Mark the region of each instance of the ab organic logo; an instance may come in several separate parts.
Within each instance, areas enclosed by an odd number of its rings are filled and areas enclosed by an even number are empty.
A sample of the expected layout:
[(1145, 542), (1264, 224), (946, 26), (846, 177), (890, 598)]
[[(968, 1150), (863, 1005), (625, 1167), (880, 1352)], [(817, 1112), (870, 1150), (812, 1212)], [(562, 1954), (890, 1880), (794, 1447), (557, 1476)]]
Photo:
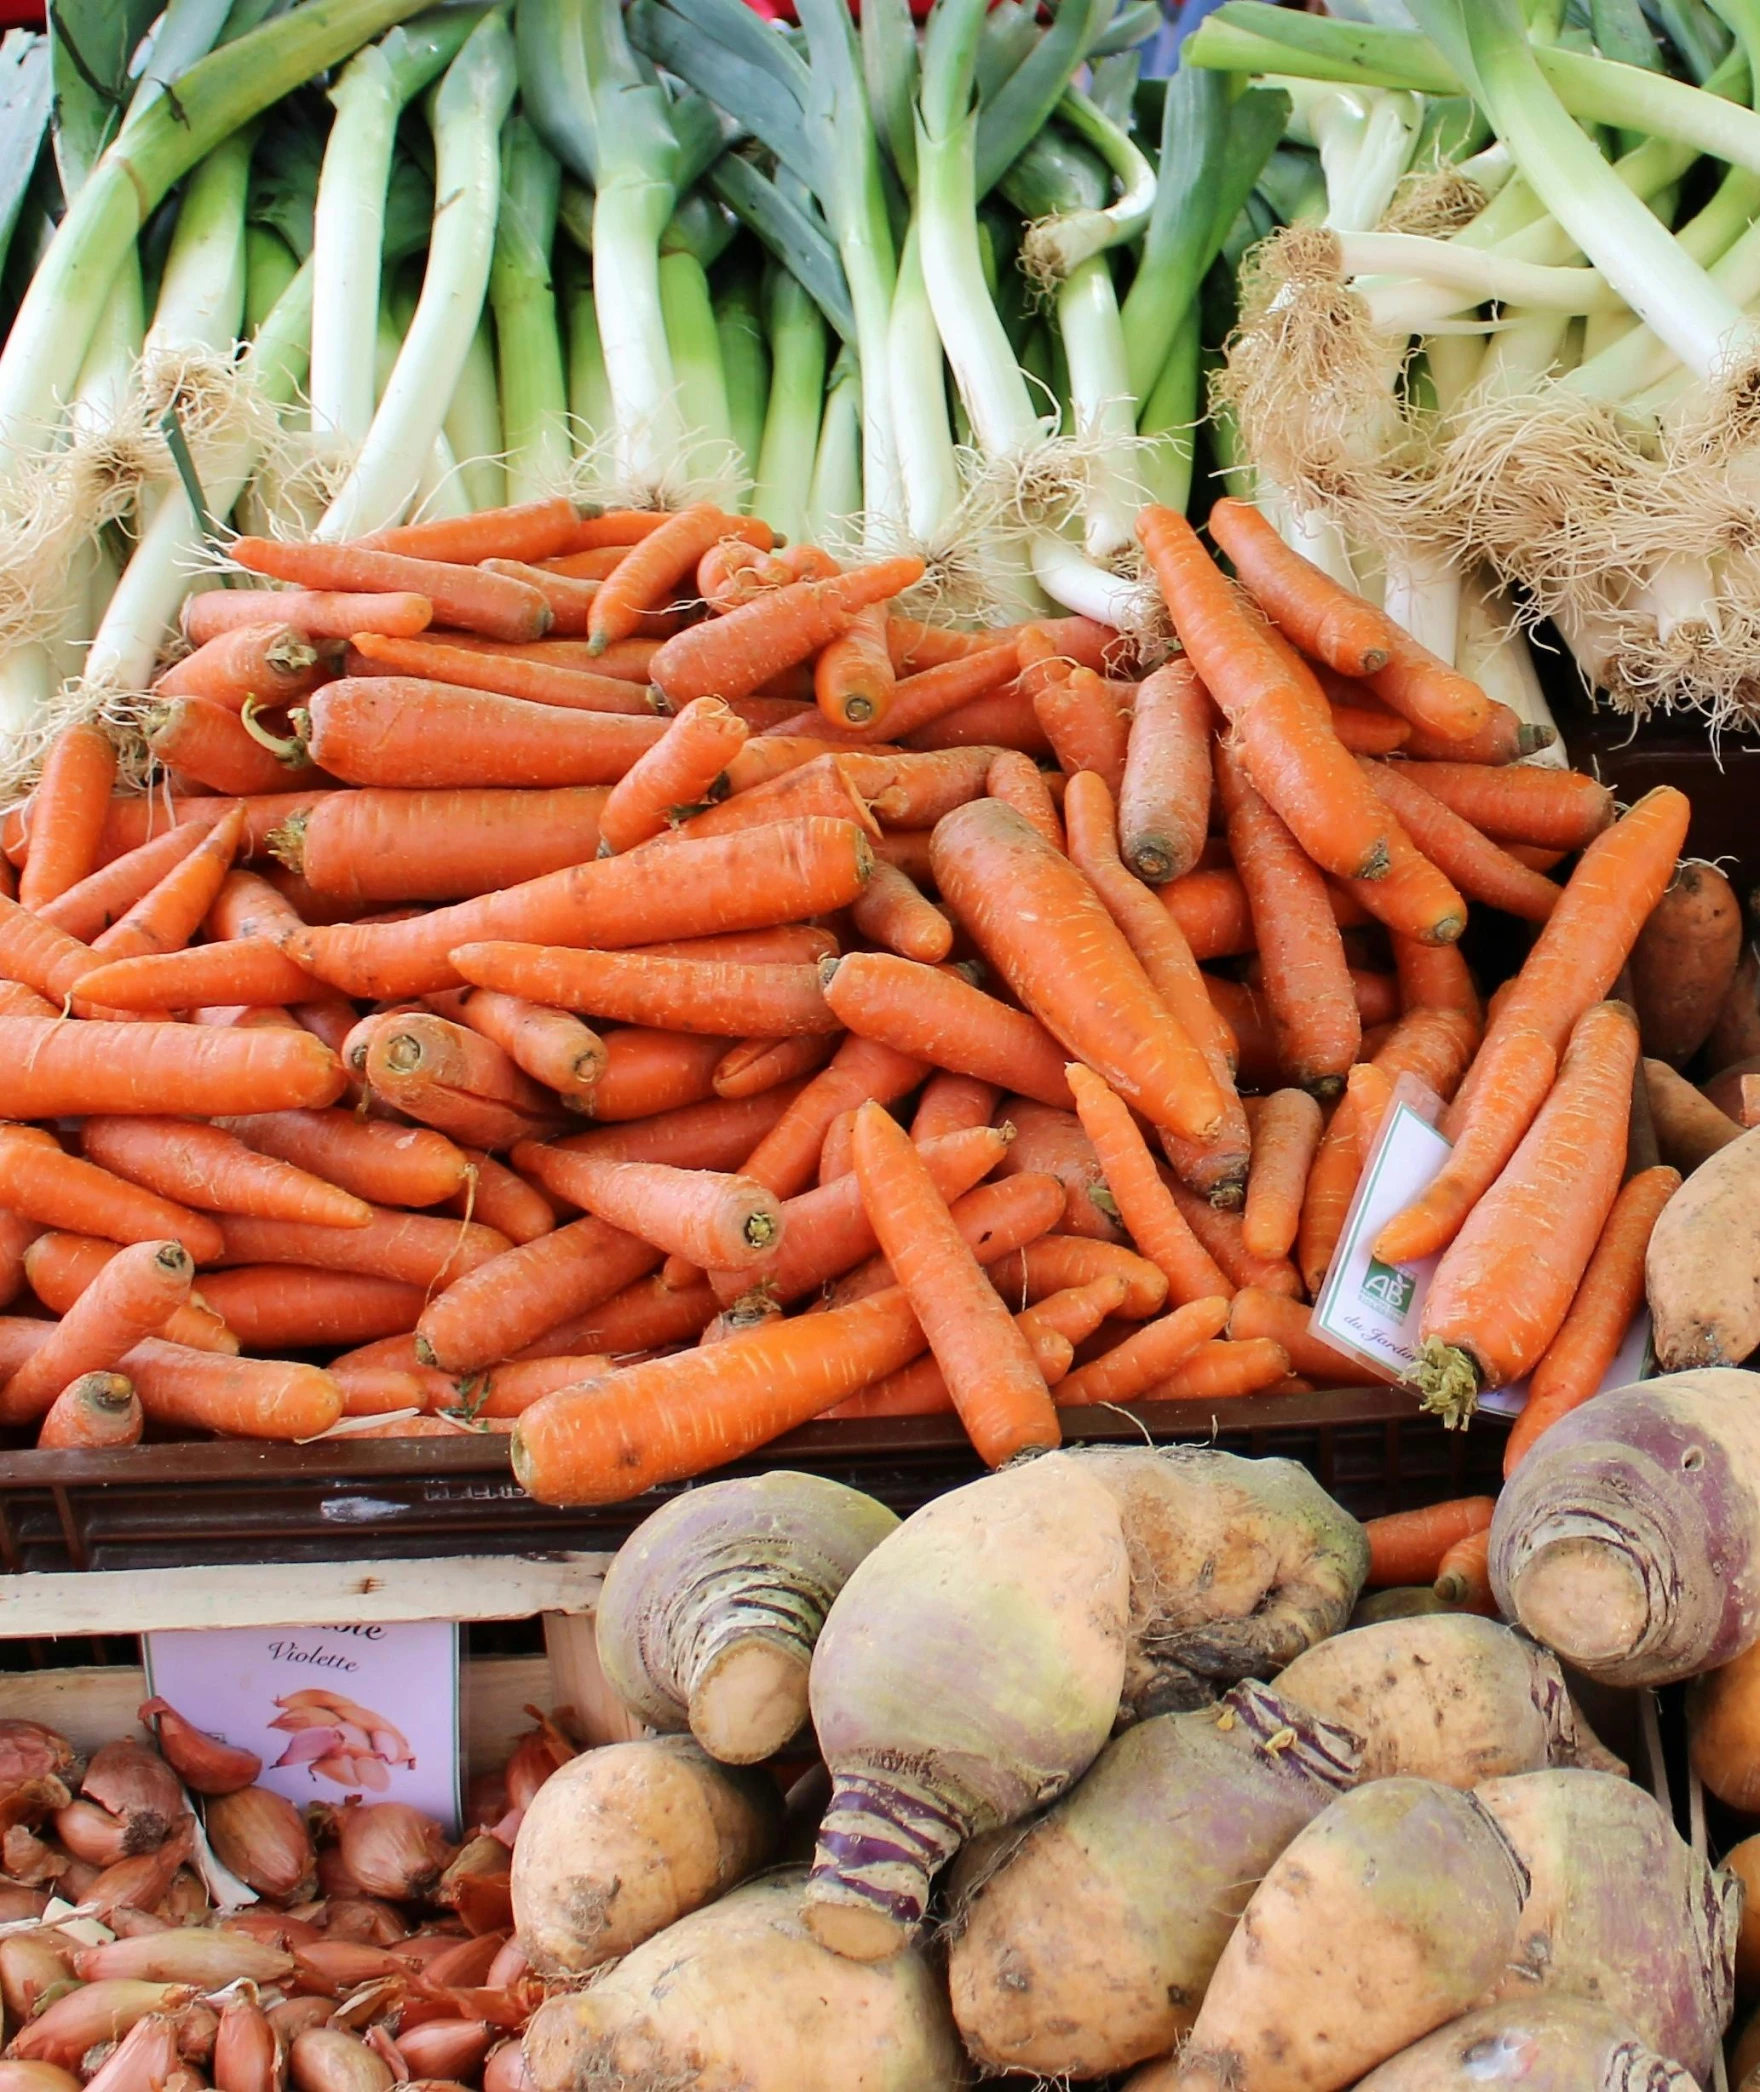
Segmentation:
[(1394, 1320), (1403, 1322), (1410, 1311), (1416, 1288), (1415, 1279), (1408, 1272), (1372, 1259), (1360, 1287), (1362, 1297)]

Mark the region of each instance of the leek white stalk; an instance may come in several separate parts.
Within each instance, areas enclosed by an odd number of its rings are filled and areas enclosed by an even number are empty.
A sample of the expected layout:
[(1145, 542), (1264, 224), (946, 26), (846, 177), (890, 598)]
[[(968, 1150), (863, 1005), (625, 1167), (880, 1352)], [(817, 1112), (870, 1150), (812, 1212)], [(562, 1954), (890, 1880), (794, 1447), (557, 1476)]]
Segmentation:
[(514, 49), (504, 14), (496, 9), (478, 23), (430, 97), (430, 118), (435, 140), (437, 210), (420, 300), (390, 382), (348, 477), (318, 525), (317, 537), (334, 543), (395, 522), (414, 493), (472, 343), (487, 289), (500, 191), (500, 132), (517, 86)]
[(146, 332), (143, 353), (147, 359), (194, 349), (229, 359), (242, 322), (245, 298), (245, 207), (255, 132), (254, 124), (228, 138), (202, 161), (189, 179), (161, 279), (153, 319)]
[(562, 168), (524, 116), (516, 112), (505, 124), (502, 141), (502, 191), (488, 291), (494, 315), (508, 499), (519, 503), (554, 493), (565, 485), (571, 468), (566, 382), (551, 261), (556, 239)]
[(1137, 404), (1131, 392), (1118, 303), (1107, 257), (1099, 253), (1077, 264), (1057, 292), (1057, 316), (1068, 365), (1074, 433), (1084, 456), (1086, 489), (1082, 511), (1085, 551), (1098, 561), (1112, 558), (1132, 543), (1132, 524), (1140, 499), (1137, 476)]
[(902, 249), (892, 302), (886, 370), (891, 396), (909, 539), (933, 557), (950, 550), (949, 538), (960, 509), (962, 490), (947, 403), (946, 370), (941, 341), (922, 272), (920, 223), (913, 217)]
[(806, 533), (816, 543), (836, 545), (848, 543), (851, 526), (858, 521), (862, 505), (862, 414), (861, 381), (853, 358), (846, 349), (840, 354), (827, 392), (807, 502)]
[(791, 542), (809, 533), (808, 506), (820, 436), (828, 352), (826, 324), (816, 304), (789, 271), (773, 261), (766, 270), (764, 307), (771, 359), (771, 380), (751, 508)]
[(719, 337), (707, 277), (697, 255), (682, 249), (662, 254), (660, 266), (661, 304), (676, 383), (679, 409), (685, 431), (677, 464), (686, 489), (730, 499), (737, 485), (736, 454)]

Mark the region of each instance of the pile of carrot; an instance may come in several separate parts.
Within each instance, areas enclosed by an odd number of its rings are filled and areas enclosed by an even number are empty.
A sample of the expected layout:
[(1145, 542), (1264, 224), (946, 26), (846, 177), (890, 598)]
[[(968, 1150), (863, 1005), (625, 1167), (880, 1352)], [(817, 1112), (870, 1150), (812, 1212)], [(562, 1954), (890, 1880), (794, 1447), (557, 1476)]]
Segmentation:
[[(0, 1422), (61, 1446), (201, 1429), (275, 1438), (512, 1429), (516, 1471), (546, 1501), (610, 1501), (717, 1466), (814, 1417), (958, 1413), (986, 1461), (1057, 1443), (1067, 1406), (1216, 1399), (1365, 1377), (1310, 1333), (1308, 1313), (1393, 1084), (1412, 1073), (1448, 1102), (1458, 1148), (1442, 1183), (1389, 1231), (1400, 1256), (1444, 1249), (1445, 1334), (1487, 1382), (1540, 1362), (1554, 1410), (1580, 1395), (1627, 1293), (1632, 1246), (1655, 1207), (1603, 1160), (1572, 1182), (1578, 1143), (1630, 1094), (1630, 1041), (1607, 994), (1685, 839), (1681, 795), (1657, 791), (1621, 819), (1592, 779), (1519, 764), (1536, 732), (1288, 550), (1252, 508), (1223, 501), (1210, 527), (1234, 580), (1172, 511), (1145, 509), (1137, 528), (1179, 646), (1144, 675), (1120, 635), (1076, 617), (967, 634), (903, 614), (916, 560), (847, 567), (715, 508), (587, 514), (558, 499), (326, 545), (237, 540), (238, 587), (196, 593), (143, 723), (158, 781), (118, 792), (116, 748), (96, 726), (71, 726), (0, 836), (18, 888), (0, 909)], [(1530, 958), (1486, 1013), (1458, 942), (1471, 906), (1537, 930)]]

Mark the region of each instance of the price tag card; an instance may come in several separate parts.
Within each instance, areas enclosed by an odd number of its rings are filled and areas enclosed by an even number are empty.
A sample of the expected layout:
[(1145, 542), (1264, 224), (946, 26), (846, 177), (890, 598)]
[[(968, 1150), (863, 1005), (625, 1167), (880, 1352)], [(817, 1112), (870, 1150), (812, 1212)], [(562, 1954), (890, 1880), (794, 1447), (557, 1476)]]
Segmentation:
[(410, 1803), (457, 1833), (461, 1812), (458, 1628), (451, 1620), (404, 1623), (160, 1631), (143, 1637), (148, 1688), (205, 1732), (258, 1754), (264, 1765), (258, 1782), (296, 1803), (395, 1800)]

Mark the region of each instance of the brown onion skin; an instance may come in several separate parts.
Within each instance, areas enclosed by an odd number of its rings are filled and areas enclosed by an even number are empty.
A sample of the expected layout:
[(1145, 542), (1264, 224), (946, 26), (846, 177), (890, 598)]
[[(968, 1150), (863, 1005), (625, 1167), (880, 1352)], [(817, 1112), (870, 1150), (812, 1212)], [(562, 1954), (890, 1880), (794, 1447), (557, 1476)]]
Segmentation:
[(160, 1845), (187, 1811), (181, 1781), (165, 1760), (145, 1745), (126, 1738), (105, 1744), (90, 1760), (81, 1787), (81, 1794), (121, 1820), (126, 1828), (124, 1856), (150, 1851)]
[(536, 2092), (535, 2081), (527, 2067), (520, 2039), (514, 2038), (499, 2044), (489, 2055), (483, 2072), (483, 2092)]
[(299, 1902), (311, 1894), (316, 1874), (316, 1854), (311, 1835), (297, 1808), (283, 1797), (256, 1785), (210, 1800), (205, 1813), (208, 1838), (222, 1864), (260, 1894), (282, 1902)]
[(348, 1802), (336, 1817), (337, 1840), (344, 1866), (363, 1892), (397, 1902), (428, 1899), (455, 1853), (435, 1821), (410, 1806), (395, 1802), (364, 1804)]
[(297, 2092), (390, 2092), (394, 2081), (389, 2066), (363, 2040), (338, 2028), (328, 2027), (309, 2028), (293, 2041), (290, 2053), (291, 2077)]
[(0, 1719), (0, 1831), (16, 1823), (35, 1824), (73, 1799), (68, 1779), (77, 1757), (67, 1738), (41, 1724), (21, 1718)]
[(253, 1752), (226, 1744), (200, 1730), (163, 1699), (145, 1701), (136, 1714), (143, 1725), (155, 1724), (160, 1752), (186, 1787), (207, 1797), (234, 1792), (255, 1782), (262, 1769), (262, 1760)]
[(256, 1996), (240, 1994), (228, 2000), (220, 2016), (211, 2069), (215, 2092), (283, 2092), (286, 2076), (285, 2052)]

